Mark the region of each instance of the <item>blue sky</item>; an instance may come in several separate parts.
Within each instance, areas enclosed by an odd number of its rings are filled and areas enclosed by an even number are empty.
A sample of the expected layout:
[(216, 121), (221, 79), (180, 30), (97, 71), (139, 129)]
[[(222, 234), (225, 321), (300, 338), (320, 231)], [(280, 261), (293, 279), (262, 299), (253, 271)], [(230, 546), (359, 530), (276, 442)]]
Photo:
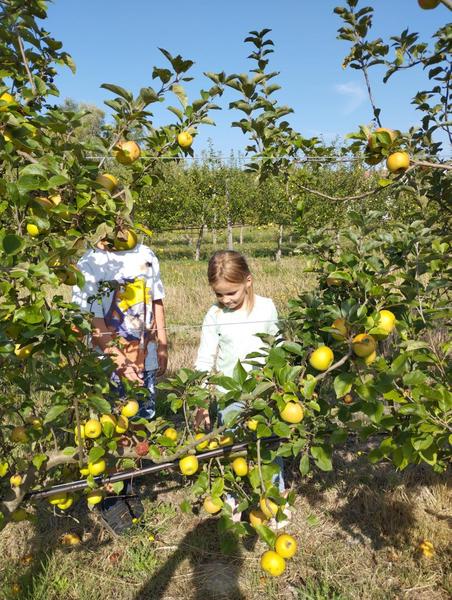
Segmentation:
[[(334, 7), (343, 4), (338, 0), (231, 0), (219, 2), (203, 0), (158, 2), (154, 0), (55, 0), (50, 6), (45, 26), (64, 46), (76, 62), (77, 72), (74, 77), (67, 69), (60, 72), (58, 83), (62, 98), (69, 97), (77, 101), (92, 103), (104, 108), (103, 101), (113, 96), (99, 86), (105, 82), (118, 84), (137, 93), (142, 86), (152, 85), (152, 66), (165, 66), (165, 60), (158, 50), (159, 46), (196, 62), (191, 72), (196, 80), (186, 86), (190, 97), (198, 97), (198, 90), (211, 84), (203, 75), (204, 71), (246, 72), (252, 62), (246, 59), (251, 47), (243, 41), (250, 29), (272, 28), (271, 36), (275, 44), (275, 52), (271, 57), (271, 68), (280, 71), (278, 100), (296, 110), (290, 118), (292, 126), (306, 136), (323, 135), (327, 141), (357, 129), (359, 124), (370, 123), (372, 117), (361, 72), (348, 69), (342, 70), (341, 63), (350, 46), (336, 38), (340, 20), (333, 12)], [(399, 35), (404, 28), (420, 32), (423, 41), (430, 41), (433, 32), (450, 20), (450, 13), (442, 4), (436, 10), (426, 11), (419, 8), (416, 0), (375, 0), (360, 2), (360, 6), (374, 5), (375, 11), (372, 38)], [(384, 126), (405, 130), (418, 122), (419, 116), (409, 103), (416, 91), (428, 87), (422, 71), (407, 71), (393, 77), (387, 85), (380, 83), (377, 69), (370, 73), (376, 99), (382, 110), (382, 121)], [(229, 126), (234, 117), (229, 110), (213, 112), (217, 127), (203, 127), (196, 139), (194, 148), (197, 153), (206, 147), (208, 138), (212, 139), (215, 148), (223, 153), (244, 149), (246, 140), (239, 130)], [(170, 112), (157, 111), (158, 124), (172, 121)], [(228, 95), (220, 101), (225, 109), (232, 96)]]

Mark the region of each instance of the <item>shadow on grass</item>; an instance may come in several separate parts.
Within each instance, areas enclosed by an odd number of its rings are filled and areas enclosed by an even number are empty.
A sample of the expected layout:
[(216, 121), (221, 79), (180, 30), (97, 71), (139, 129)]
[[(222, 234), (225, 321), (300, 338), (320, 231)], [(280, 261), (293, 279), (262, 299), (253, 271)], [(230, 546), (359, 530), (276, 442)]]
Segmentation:
[(64, 546), (66, 552), (76, 554), (83, 552), (96, 550), (110, 543), (109, 535), (102, 535), (103, 527), (98, 521), (90, 517), (86, 508), (81, 501), (74, 506), (70, 513), (57, 515), (51, 513), (42, 500), (36, 507), (36, 521), (32, 535), (27, 545), (27, 553), (20, 559), (21, 573), (17, 580), (21, 591), (17, 594), (12, 593), (11, 597), (18, 597), (22, 600), (36, 600), (36, 598), (44, 599), (48, 597), (38, 591), (41, 579), (45, 579), (54, 553), (62, 548), (62, 536), (66, 534), (75, 534), (83, 542), (72, 546)]
[[(239, 587), (238, 580), (243, 563), (239, 540), (231, 536), (231, 553), (225, 554), (220, 551), (220, 538), (216, 519), (205, 519), (188, 532), (178, 544), (177, 548), (161, 567), (142, 587), (135, 596), (135, 600), (162, 600), (168, 596), (167, 591), (170, 584), (176, 589), (170, 595), (174, 597), (193, 600), (246, 600)], [(184, 561), (189, 561), (189, 572), (175, 573)], [(224, 543), (224, 536), (229, 534), (221, 534)]]
[(299, 479), (298, 465), (294, 464), (289, 468), (287, 478), (298, 494), (304, 498), (313, 509), (321, 507), (340, 527), (350, 543), (370, 544), (375, 551), (390, 546), (399, 547), (410, 540), (410, 533), (418, 523), (416, 512), (416, 502), (409, 497), (422, 487), (439, 480), (439, 477), (423, 468), (414, 466), (401, 473), (396, 471), (392, 464), (384, 463), (373, 465), (369, 463), (360, 446), (336, 454), (333, 471), (326, 473), (317, 472), (304, 480)]

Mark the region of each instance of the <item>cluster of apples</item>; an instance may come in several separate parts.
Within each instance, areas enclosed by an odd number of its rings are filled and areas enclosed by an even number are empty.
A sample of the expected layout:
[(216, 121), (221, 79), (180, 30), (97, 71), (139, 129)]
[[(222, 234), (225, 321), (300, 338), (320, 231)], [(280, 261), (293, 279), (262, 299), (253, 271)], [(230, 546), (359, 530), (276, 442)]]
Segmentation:
[[(366, 152), (366, 163), (373, 165), (379, 164), (384, 158), (384, 149), (391, 149), (400, 135), (399, 131), (383, 127), (379, 127), (368, 136)], [(410, 162), (410, 157), (408, 153), (403, 151), (390, 152), (387, 157), (386, 162), (387, 169), (392, 173), (400, 174), (408, 169)]]
[[(95, 418), (90, 418), (84, 423), (80, 425), (80, 430), (76, 425), (74, 429), (74, 436), (76, 444), (83, 440), (94, 440), (98, 438), (103, 434), (110, 438), (114, 435), (123, 436), (129, 428), (129, 419), (137, 414), (139, 410), (139, 405), (136, 400), (130, 399), (121, 408), (119, 415), (109, 414), (102, 414), (99, 419)], [(94, 461), (90, 461), (80, 469), (80, 474), (84, 477), (92, 476), (94, 477), (103, 474), (107, 468), (105, 457), (101, 457)], [(66, 507), (66, 503), (70, 496), (64, 494), (49, 497), (49, 502), (64, 510), (72, 505), (71, 501)], [(93, 506), (101, 501), (103, 497), (103, 493), (101, 489), (97, 488), (88, 492), (87, 497), (88, 506)]]
[[(361, 333), (351, 337), (351, 348), (353, 352), (358, 358), (362, 359), (367, 366), (373, 363), (377, 357), (377, 343), (376, 334)], [(322, 345), (312, 352), (309, 358), (309, 362), (312, 367), (319, 371), (325, 371), (329, 369), (333, 363), (334, 359), (334, 354), (330, 346)], [(379, 311), (376, 321), (377, 329), (379, 330), (378, 337), (383, 338), (387, 337), (393, 330), (396, 324), (396, 317), (391, 311), (384, 309)], [(350, 329), (345, 319), (338, 318), (330, 325), (336, 331), (330, 335), (336, 340), (344, 342), (348, 340), (350, 336)]]

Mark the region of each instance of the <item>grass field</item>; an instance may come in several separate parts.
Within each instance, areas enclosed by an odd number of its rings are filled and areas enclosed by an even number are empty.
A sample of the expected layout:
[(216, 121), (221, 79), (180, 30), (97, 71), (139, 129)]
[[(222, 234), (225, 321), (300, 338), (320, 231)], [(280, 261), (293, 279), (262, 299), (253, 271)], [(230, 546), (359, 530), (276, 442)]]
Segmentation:
[[(125, 537), (114, 538), (102, 526), (97, 514), (86, 510), (84, 502), (78, 503), (69, 515), (55, 516), (45, 501), (36, 507), (36, 522), (9, 525), (0, 537), (0, 598), (28, 600), (256, 600), (403, 600), (446, 600), (452, 593), (450, 544), (451, 498), (446, 478), (433, 475), (427, 468), (411, 468), (399, 475), (388, 465), (370, 466), (364, 456), (365, 448), (352, 440), (336, 458), (335, 471), (302, 479), (296, 467), (288, 464), (287, 483), (298, 492), (289, 532), (298, 538), (300, 551), (281, 578), (271, 580), (263, 576), (259, 566), (259, 558), (265, 546), (255, 538), (238, 541), (234, 554), (225, 556), (220, 552), (216, 520), (202, 513), (186, 515), (178, 508), (185, 495), (184, 480), (172, 472), (145, 481), (142, 490), (146, 512), (143, 522)], [(170, 370), (192, 365), (199, 337), (199, 325), (212, 300), (206, 281), (206, 262), (196, 263), (190, 259), (168, 258), (163, 253), (161, 264), (167, 294), (166, 307), (171, 344)], [(282, 317), (287, 313), (286, 302), (301, 290), (312, 289), (316, 281), (303, 271), (303, 258), (288, 255), (278, 264), (267, 258), (251, 258), (258, 293), (273, 297)], [(422, 539), (433, 541), (435, 552), (431, 559), (421, 558), (416, 549)], [(77, 533), (83, 542), (71, 548), (61, 545), (61, 536), (69, 532)]]

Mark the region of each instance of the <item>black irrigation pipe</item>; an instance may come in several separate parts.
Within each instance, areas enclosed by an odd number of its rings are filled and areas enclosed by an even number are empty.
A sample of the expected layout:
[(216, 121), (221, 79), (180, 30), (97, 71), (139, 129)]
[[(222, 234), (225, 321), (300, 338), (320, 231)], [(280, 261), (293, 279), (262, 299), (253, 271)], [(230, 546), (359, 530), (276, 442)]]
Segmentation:
[[(118, 472), (108, 477), (97, 476), (93, 479), (99, 486), (135, 478), (152, 474), (165, 469), (175, 469), (180, 456), (178, 459), (138, 469), (132, 469)], [(37, 500), (49, 497), (57, 493), (72, 492), (78, 491), (88, 488), (87, 480), (85, 479), (73, 482), (68, 482), (50, 487), (40, 491), (30, 492), (25, 495), (24, 500)], [(252, 441), (234, 444), (202, 453), (196, 455), (197, 459), (202, 461), (240, 451), (245, 450), (249, 444), (257, 442)], [(265, 438), (261, 438), (261, 442), (272, 445), (287, 440), (277, 436), (272, 436)]]

